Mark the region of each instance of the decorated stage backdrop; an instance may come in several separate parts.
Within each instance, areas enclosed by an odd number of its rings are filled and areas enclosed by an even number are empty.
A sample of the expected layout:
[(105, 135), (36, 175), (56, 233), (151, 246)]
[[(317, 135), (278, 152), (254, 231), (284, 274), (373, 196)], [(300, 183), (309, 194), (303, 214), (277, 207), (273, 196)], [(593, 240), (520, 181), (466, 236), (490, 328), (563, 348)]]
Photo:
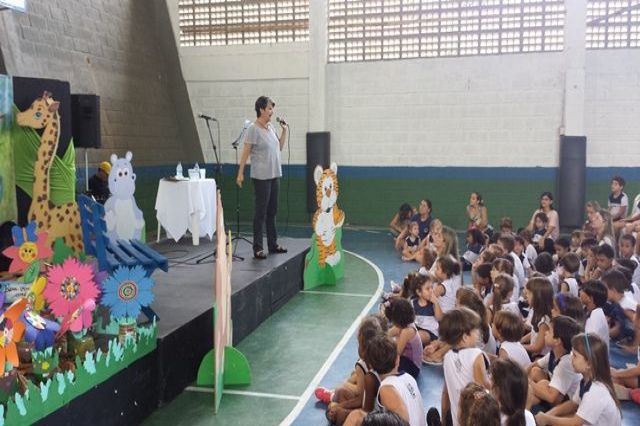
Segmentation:
[(15, 221), (17, 218), (15, 187), (13, 149), (10, 130), (13, 122), (13, 96), (12, 81), (11, 77), (4, 75), (0, 75), (0, 224), (9, 221)]

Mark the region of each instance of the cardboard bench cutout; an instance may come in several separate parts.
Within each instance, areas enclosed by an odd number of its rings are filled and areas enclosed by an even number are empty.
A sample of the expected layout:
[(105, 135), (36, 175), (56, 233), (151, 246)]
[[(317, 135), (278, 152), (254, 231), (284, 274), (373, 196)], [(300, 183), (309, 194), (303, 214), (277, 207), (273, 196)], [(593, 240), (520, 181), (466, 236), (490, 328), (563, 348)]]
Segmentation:
[(57, 238), (62, 238), (65, 244), (70, 247), (78, 254), (83, 251), (83, 242), (78, 205), (74, 202), (70, 202), (60, 205), (54, 205), (50, 199), (50, 169), (58, 146), (60, 130), (60, 117), (58, 110), (60, 103), (51, 98), (51, 93), (45, 91), (42, 96), (36, 99), (27, 110), (18, 113), (16, 117), (19, 126), (35, 129), (42, 129), (34, 170), (34, 178), (31, 203), (28, 214), (28, 220), (36, 223), (38, 232), (47, 232), (50, 247)]
[(312, 223), (314, 232), (311, 243), (311, 248), (305, 259), (304, 284), (305, 289), (313, 288), (323, 284), (335, 285), (337, 281), (344, 276), (344, 255), (341, 244), (342, 228), (345, 218), (345, 214), (337, 205), (337, 199), (339, 192), (339, 185), (337, 177), (337, 163), (332, 163), (329, 169), (323, 170), (321, 166), (317, 166), (314, 171), (314, 179), (316, 183), (316, 199), (318, 207), (314, 215)]

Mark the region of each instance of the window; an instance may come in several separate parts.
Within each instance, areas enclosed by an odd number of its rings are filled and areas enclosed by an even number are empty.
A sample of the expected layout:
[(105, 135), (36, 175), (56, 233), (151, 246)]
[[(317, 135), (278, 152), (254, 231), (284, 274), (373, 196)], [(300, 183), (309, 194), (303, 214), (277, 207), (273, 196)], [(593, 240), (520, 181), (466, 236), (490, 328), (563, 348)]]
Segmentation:
[(329, 62), (343, 62), (426, 57), (438, 57), (552, 51), (562, 51), (564, 41), (564, 13), (564, 0), (335, 0), (329, 0)]
[(302, 41), (307, 41), (309, 36), (308, 26), (309, 10), (309, 0), (276, 0), (272, 1), (250, 0), (179, 0), (178, 7), (181, 46), (198, 46), (271, 43)]
[(640, 47), (640, 0), (597, 1), (589, 0), (587, 6), (587, 36), (586, 47), (594, 49), (603, 48), (635, 48)]

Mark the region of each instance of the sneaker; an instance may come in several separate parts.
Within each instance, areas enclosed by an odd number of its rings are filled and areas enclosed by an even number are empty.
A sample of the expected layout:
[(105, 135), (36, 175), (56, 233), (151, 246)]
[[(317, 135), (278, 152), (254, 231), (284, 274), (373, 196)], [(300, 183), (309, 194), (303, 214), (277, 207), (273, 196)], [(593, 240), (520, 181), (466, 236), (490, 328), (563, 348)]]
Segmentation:
[(623, 401), (630, 400), (630, 389), (616, 383), (614, 383), (614, 389), (616, 396), (617, 397), (619, 401)]
[(333, 392), (330, 390), (326, 388), (322, 387), (319, 387), (315, 389), (314, 393), (317, 399), (322, 402), (328, 405), (331, 401), (333, 396)]
[(428, 426), (441, 426), (441, 420), (440, 415), (438, 411), (435, 407), (432, 407), (428, 410), (426, 420)]

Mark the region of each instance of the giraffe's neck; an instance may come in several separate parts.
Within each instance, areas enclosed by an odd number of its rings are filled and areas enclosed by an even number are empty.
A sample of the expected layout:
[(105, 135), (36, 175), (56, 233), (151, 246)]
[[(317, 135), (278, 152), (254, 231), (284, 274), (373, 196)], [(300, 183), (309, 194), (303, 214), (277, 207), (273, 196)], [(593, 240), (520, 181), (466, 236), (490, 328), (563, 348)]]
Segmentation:
[(29, 215), (32, 220), (36, 220), (40, 229), (40, 222), (47, 223), (47, 217), (49, 213), (50, 186), (49, 185), (50, 168), (57, 149), (59, 138), (59, 115), (55, 111), (51, 120), (45, 127), (40, 140), (40, 145), (38, 149), (36, 162), (34, 166), (34, 182), (32, 194), (32, 201)]

